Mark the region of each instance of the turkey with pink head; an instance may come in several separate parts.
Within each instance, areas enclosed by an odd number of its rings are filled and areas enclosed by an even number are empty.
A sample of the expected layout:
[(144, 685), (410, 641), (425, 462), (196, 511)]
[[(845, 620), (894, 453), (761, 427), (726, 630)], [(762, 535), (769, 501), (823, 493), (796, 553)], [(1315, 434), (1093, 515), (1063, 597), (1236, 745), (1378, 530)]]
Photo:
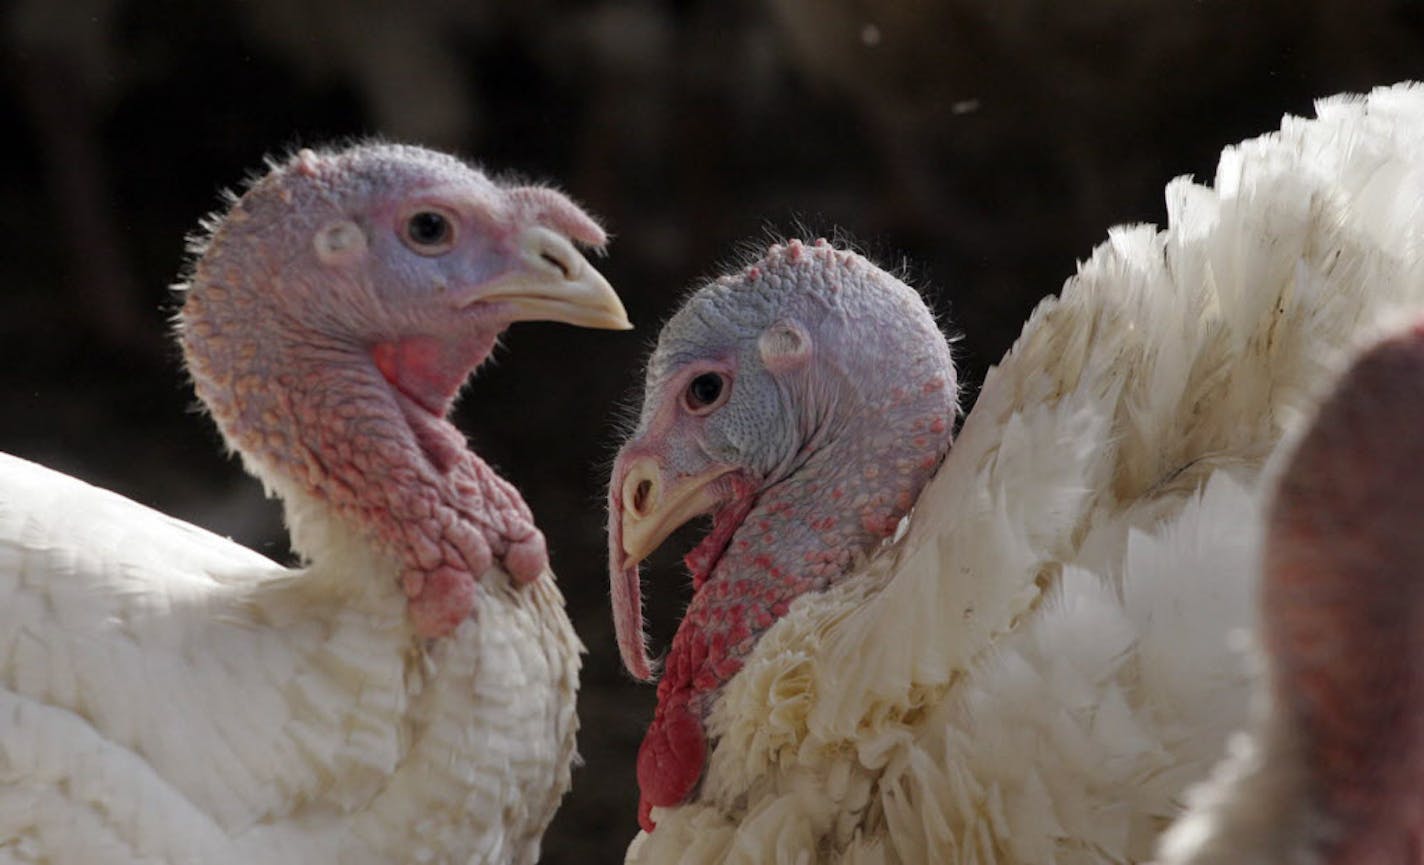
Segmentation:
[(630, 327), (617, 296), (577, 249), (605, 244), (600, 225), (554, 189), (499, 183), (453, 157), (414, 147), (373, 143), (334, 151), (301, 150), (255, 182), (208, 226), (182, 294), (176, 329), (195, 388), (228, 444), (283, 505), (300, 566), (288, 569), (229, 541), (12, 456), (0, 458), (0, 858), (52, 862), (530, 862), (569, 781), (580, 648), (548, 568), (544, 539), (518, 492), (472, 452), (447, 415), (458, 390), (511, 322), (542, 319), (615, 330)]
[(1232, 740), (1230, 753), (1210, 779), (1190, 794), (1191, 808), (1163, 838), (1161, 865), (1417, 863), (1424, 854), (1424, 531), (1424, 329), (1424, 322), (1379, 342), (1353, 362), (1278, 472), (1278, 484), (1266, 516), (1259, 642), (1269, 674), (1259, 686), (1251, 729)]
[(1409, 84), (1319, 102), (1315, 119), (1285, 118), (1279, 131), (1223, 150), (1213, 185), (1178, 179), (1166, 187), (1168, 225), (1116, 227), (1063, 287), (1034, 311), (1012, 349), (987, 375), (951, 446), (956, 382), (945, 340), (914, 292), (850, 252), (793, 243), (695, 293), (669, 322), (650, 361), (640, 422), (616, 460), (610, 488), (610, 573), (619, 646), (630, 672), (643, 679), (653, 672), (642, 643), (637, 564), (680, 522), (709, 513), (712, 530), (688, 558), (694, 594), (668, 653), (655, 711), (638, 757), (642, 830), (627, 852), (634, 863), (1111, 863), (1148, 861), (1192, 784), (1206, 777), (1246, 718), (1253, 677), (1241, 648), (1255, 623), (1266, 465), (1306, 420), (1345, 359), (1397, 312), (1424, 313), (1424, 88)]

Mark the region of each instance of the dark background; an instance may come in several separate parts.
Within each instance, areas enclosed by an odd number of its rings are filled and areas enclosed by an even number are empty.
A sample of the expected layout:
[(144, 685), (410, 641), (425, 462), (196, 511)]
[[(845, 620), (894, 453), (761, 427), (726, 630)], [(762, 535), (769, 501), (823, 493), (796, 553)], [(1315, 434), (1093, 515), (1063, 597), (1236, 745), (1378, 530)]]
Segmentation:
[[(1424, 75), (1424, 4), (1416, 0), (1277, 0), (1217, 2), (966, 0), (706, 0), (675, 3), (433, 0), (403, 7), (366, 0), (211, 0), (189, 3), (124, 0), (22, 0), (1, 10), (0, 111), (8, 154), (0, 163), (0, 448), (47, 463), (280, 556), (287, 555), (277, 509), (222, 451), (211, 423), (195, 414), (167, 333), (168, 287), (181, 269), (184, 234), (267, 154), (353, 135), (379, 134), (453, 150), (491, 167), (555, 181), (604, 219), (616, 238), (600, 267), (619, 290), (639, 331), (631, 335), (519, 324), (456, 411), (478, 450), (522, 488), (544, 529), (577, 628), (590, 649), (580, 702), (584, 765), (545, 842), (546, 862), (615, 861), (636, 827), (633, 759), (654, 695), (619, 672), (607, 605), (601, 484), (616, 443), (617, 406), (633, 397), (641, 359), (680, 293), (753, 238), (840, 230), (884, 265), (902, 267), (949, 318), (970, 392), (1040, 298), (1055, 291), (1114, 223), (1163, 219), (1162, 185), (1184, 172), (1210, 180), (1221, 146), (1276, 128), (1283, 113), (1310, 113), (1312, 98)], [(665, 646), (687, 594), (673, 551), (648, 572), (655, 645)]]

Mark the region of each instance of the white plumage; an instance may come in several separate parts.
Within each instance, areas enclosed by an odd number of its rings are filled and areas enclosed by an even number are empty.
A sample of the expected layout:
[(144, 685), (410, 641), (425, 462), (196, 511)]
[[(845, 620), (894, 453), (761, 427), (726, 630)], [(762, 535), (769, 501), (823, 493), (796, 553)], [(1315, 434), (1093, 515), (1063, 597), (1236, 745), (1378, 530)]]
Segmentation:
[[(546, 188), (499, 185), (451, 157), (405, 146), (361, 145), (339, 152), (302, 151), (272, 168), (211, 225), (185, 290), (178, 331), (196, 387), (230, 445), (282, 503), (302, 566), (289, 569), (215, 535), (27, 461), (0, 454), (0, 863), (267, 863), (530, 863), (570, 779), (577, 725), (574, 708), (581, 649), (519, 494), (478, 461), (445, 416), (454, 392), (511, 321), (539, 318), (602, 327), (629, 327), (617, 296), (572, 244), (601, 245), (602, 230), (562, 195)], [(421, 620), (411, 611), (432, 597), (434, 615)]]
[(483, 581), (475, 618), (426, 650), (410, 638), (394, 566), (336, 525), (307, 521), (306, 530), (330, 532), (320, 565), (298, 574), (223, 538), (27, 461), (0, 454), (0, 675), (0, 863), (534, 861), (541, 833), (566, 788), (573, 750), (579, 645), (551, 578), (517, 591), (498, 573)]
[(1116, 228), (1060, 294), (1037, 308), (1013, 349), (990, 374), (945, 464), (922, 495), (904, 531), (858, 574), (824, 593), (804, 595), (760, 640), (707, 719), (714, 748), (697, 799), (677, 808), (653, 810), (657, 829), (633, 841), (629, 862), (845, 862), (1082, 863), (1146, 861), (1160, 832), (1181, 811), (1183, 791), (1217, 762), (1227, 736), (1243, 724), (1252, 674), (1243, 652), (1254, 620), (1260, 506), (1268, 464), (1337, 373), (1342, 358), (1402, 314), (1424, 310), (1424, 87), (1401, 84), (1362, 96), (1321, 100), (1315, 119), (1286, 118), (1280, 131), (1224, 151), (1212, 188), (1180, 179), (1167, 186), (1168, 228)]

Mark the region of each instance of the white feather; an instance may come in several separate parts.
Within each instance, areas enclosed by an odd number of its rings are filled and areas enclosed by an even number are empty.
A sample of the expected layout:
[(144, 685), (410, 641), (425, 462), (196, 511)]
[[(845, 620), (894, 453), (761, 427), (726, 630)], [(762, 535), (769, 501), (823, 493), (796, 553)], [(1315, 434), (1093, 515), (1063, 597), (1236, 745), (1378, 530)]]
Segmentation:
[(1146, 861), (1162, 829), (1181, 812), (1183, 790), (1206, 774), (1244, 720), (1252, 675), (1240, 648), (1253, 625), (1262, 469), (1333, 377), (1341, 358), (1401, 313), (1424, 308), (1424, 87), (1401, 85), (1364, 96), (1322, 100), (1315, 120), (1286, 117), (1281, 130), (1224, 151), (1212, 188), (1177, 179), (1167, 187), (1168, 226), (1115, 228), (1058, 297), (1039, 305), (1014, 348), (990, 375), (946, 463), (922, 495), (904, 537), (830, 592), (803, 597), (760, 641), (711, 714), (709, 728), (718, 738), (697, 801), (652, 813), (658, 827), (629, 847), (629, 862), (1100, 863)]
[(499, 570), (483, 577), (476, 614), (451, 637), (427, 645), (413, 637), (395, 578), (396, 568), (310, 504), (289, 498), (288, 516), (308, 539), (321, 539), (320, 565), (293, 572), (222, 538), (40, 466), (0, 454), (0, 863), (245, 863), (534, 862), (542, 832), (568, 784), (576, 724), (573, 711), (580, 648), (550, 575), (517, 590)]

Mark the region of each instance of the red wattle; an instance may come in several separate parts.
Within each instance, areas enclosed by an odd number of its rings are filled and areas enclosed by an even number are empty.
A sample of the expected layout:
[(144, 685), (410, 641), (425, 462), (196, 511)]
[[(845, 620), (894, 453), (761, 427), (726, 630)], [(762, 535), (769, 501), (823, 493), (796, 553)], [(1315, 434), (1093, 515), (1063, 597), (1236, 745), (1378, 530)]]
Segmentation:
[(639, 824), (650, 832), (654, 825), (648, 814), (652, 806), (663, 807), (680, 804), (691, 794), (700, 779), (706, 759), (707, 745), (701, 722), (689, 711), (684, 701), (664, 707), (650, 726), (640, 748), (637, 760), (637, 777), (640, 789)]
[(473, 333), (464, 337), (447, 339), (430, 336), (416, 336), (375, 343), (370, 349), (372, 360), (383, 377), (403, 394), (436, 417), (444, 417), (456, 393), (475, 365), (488, 354), (495, 338), (491, 335)]
[(444, 416), (445, 409), (467, 370), (454, 368), (447, 358), (447, 349), (439, 340), (427, 337), (417, 337), (403, 340), (379, 343), (373, 346), (371, 351), (374, 362), (384, 378), (408, 397), (436, 416)]

